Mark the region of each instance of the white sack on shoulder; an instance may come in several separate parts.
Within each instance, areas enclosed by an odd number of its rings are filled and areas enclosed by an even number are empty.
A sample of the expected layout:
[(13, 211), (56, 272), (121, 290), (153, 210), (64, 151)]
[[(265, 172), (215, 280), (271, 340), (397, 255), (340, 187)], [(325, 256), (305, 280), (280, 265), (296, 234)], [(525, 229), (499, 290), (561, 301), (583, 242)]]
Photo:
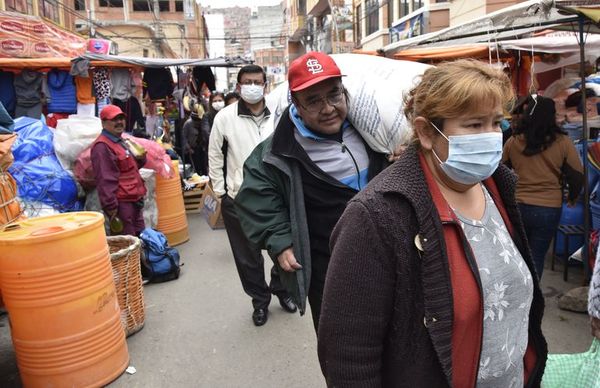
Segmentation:
[[(403, 97), (419, 80), (424, 71), (431, 66), (415, 62), (395, 60), (382, 57), (359, 54), (333, 54), (333, 58), (343, 74), (343, 83), (349, 94), (348, 119), (364, 138), (367, 143), (373, 150), (388, 154), (394, 153), (398, 146), (406, 144), (411, 140), (412, 130), (408, 124), (404, 113)], [(278, 87), (266, 97), (267, 105), (272, 114), (271, 119), (276, 126), (284, 110), (290, 103), (288, 84), (284, 83)]]

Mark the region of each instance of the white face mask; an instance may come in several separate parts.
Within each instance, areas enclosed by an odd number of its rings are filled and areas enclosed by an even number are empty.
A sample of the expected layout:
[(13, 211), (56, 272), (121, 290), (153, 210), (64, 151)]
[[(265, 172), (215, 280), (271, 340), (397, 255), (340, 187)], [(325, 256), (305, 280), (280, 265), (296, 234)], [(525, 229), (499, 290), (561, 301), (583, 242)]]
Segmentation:
[(263, 99), (264, 91), (264, 86), (256, 85), (241, 85), (241, 98), (246, 102), (250, 104), (255, 104), (259, 102)]
[(212, 103), (212, 107), (217, 111), (221, 110), (225, 105), (224, 101), (216, 101)]

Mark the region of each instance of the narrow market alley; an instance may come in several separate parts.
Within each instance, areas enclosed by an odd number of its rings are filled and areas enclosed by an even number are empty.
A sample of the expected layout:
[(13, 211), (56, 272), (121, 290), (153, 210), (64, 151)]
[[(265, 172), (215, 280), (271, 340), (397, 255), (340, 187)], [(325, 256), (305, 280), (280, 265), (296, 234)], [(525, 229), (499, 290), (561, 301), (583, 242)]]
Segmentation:
[[(184, 262), (180, 279), (167, 283), (146, 285), (144, 289), (146, 306), (145, 328), (127, 339), (131, 365), (138, 371), (134, 374), (123, 373), (110, 387), (284, 387), (324, 387), (324, 382), (318, 363), (315, 337), (309, 313), (304, 317), (283, 312), (276, 299), (271, 303), (269, 319), (265, 326), (256, 327), (252, 324), (250, 299), (242, 292), (224, 229), (211, 231), (201, 214), (192, 214), (188, 216), (191, 241), (177, 247)], [(592, 339), (587, 315), (558, 310), (556, 296), (581, 284), (581, 271), (579, 267), (570, 270), (569, 283), (563, 282), (561, 267), (557, 265), (557, 271), (545, 270), (542, 286), (546, 301), (543, 329), (549, 344), (550, 353), (569, 353), (582, 352), (588, 349)], [(7, 314), (0, 315), (0, 387), (5, 388), (19, 387), (20, 383), (15, 357), (11, 342)]]

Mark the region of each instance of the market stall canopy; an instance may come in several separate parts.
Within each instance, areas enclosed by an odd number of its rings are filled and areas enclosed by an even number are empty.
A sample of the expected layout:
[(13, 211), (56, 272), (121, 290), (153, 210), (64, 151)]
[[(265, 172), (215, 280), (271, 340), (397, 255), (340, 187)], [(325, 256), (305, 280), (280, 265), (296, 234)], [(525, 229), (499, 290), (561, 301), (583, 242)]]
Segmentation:
[[(33, 58), (0, 58), (0, 69), (18, 71), (23, 69), (40, 70), (50, 69), (54, 68), (59, 69), (70, 69), (72, 64), (72, 58), (66, 57)], [(128, 67), (126, 68), (139, 67), (128, 63), (116, 61), (102, 60), (95, 60), (90, 62), (92, 66), (105, 67)]]
[(392, 43), (382, 48), (388, 57), (399, 51), (422, 46), (433, 47), (443, 47), (496, 41), (509, 38), (516, 38), (537, 31), (577, 22), (579, 16), (572, 14), (567, 14), (560, 8), (567, 7), (583, 12), (589, 22), (588, 27), (590, 32), (600, 32), (600, 28), (597, 26), (600, 12), (600, 6), (596, 5), (592, 7), (579, 7), (592, 3), (588, 0), (557, 1), (547, 0), (529, 0), (497, 11), (456, 26), (452, 26), (439, 31)]
[(481, 44), (474, 44), (448, 47), (418, 48), (403, 50), (393, 55), (394, 59), (416, 61), (443, 60), (450, 60), (462, 58), (480, 58), (487, 57), (489, 53), (489, 49), (488, 44), (483, 43)]
[(238, 57), (223, 57), (204, 59), (183, 59), (161, 58), (131, 57), (87, 53), (80, 56), (79, 58), (88, 59), (95, 65), (96, 61), (102, 61), (115, 62), (147, 68), (159, 68), (171, 66), (197, 66), (220, 67), (226, 67), (241, 66), (253, 63), (254, 62)]
[(82, 54), (85, 50), (86, 39), (80, 35), (66, 30), (40, 17), (13, 12), (0, 12), (0, 58), (40, 58), (74, 56)]

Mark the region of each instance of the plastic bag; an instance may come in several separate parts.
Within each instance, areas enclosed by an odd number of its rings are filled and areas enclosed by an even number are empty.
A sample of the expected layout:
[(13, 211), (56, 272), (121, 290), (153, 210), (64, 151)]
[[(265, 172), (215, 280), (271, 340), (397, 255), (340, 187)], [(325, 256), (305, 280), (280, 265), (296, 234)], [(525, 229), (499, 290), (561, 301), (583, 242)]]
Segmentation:
[(72, 166), (79, 154), (92, 144), (100, 134), (102, 130), (101, 120), (96, 117), (74, 115), (70, 115), (68, 119), (64, 119), (58, 120), (54, 136), (54, 148), (57, 156), (65, 169), (70, 170), (73, 168)]
[(591, 347), (587, 352), (575, 354), (549, 354), (542, 381), (542, 388), (600, 388), (600, 340), (594, 338)]
[[(337, 54), (332, 57), (345, 77), (341, 78), (349, 94), (348, 119), (359, 132), (370, 147), (377, 152), (392, 154), (399, 145), (407, 144), (412, 136), (412, 130), (406, 119), (403, 110), (403, 96), (419, 81), (419, 77), (430, 65), (361, 54)], [(287, 83), (283, 83), (266, 97), (267, 105), (272, 113), (270, 120), (275, 128), (284, 110), (291, 102)]]
[[(124, 133), (122, 136), (135, 142), (146, 150), (146, 161), (144, 168), (152, 170), (165, 179), (171, 178), (174, 172), (171, 166), (171, 160), (162, 146), (154, 141), (135, 137)], [(86, 191), (90, 191), (96, 186), (94, 173), (91, 161), (91, 146), (80, 153), (73, 165), (73, 173), (77, 181), (83, 186)]]
[(53, 143), (53, 132), (39, 120), (23, 117), (15, 119), (15, 131), (18, 135), (17, 139), (13, 145), (12, 150), (14, 157), (14, 163), (8, 170), (17, 182), (18, 195), (25, 202), (41, 202), (61, 212), (70, 211), (76, 211), (81, 209), (81, 205), (78, 200), (76, 183), (73, 178), (62, 166), (54, 154)]
[(123, 132), (123, 137), (131, 140), (143, 147), (146, 151), (146, 162), (144, 167), (153, 170), (163, 178), (168, 179), (173, 176), (173, 170), (171, 167), (171, 159), (167, 154), (164, 148), (160, 144), (155, 141), (147, 139), (135, 137)]

